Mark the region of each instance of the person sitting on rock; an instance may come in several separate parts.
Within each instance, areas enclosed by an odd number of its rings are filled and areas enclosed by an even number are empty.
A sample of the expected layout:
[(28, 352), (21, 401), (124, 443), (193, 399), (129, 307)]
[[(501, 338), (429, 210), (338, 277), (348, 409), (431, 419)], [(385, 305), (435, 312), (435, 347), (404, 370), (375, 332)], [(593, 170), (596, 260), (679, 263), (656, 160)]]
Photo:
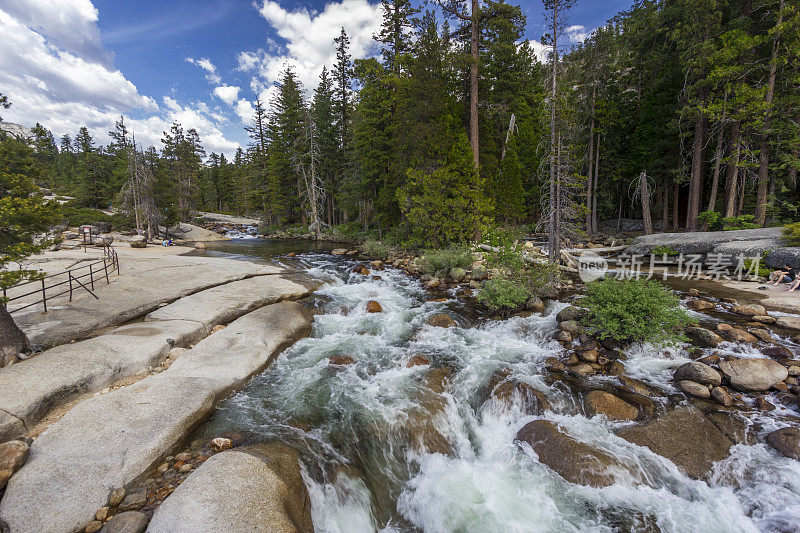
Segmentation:
[(783, 269), (776, 270), (771, 273), (769, 281), (766, 283), (769, 284), (776, 285), (782, 282), (790, 283), (795, 281), (796, 273), (795, 269), (786, 264)]
[(797, 290), (800, 286), (800, 277), (796, 277), (790, 284), (788, 288), (787, 287), (787, 292), (792, 292)]

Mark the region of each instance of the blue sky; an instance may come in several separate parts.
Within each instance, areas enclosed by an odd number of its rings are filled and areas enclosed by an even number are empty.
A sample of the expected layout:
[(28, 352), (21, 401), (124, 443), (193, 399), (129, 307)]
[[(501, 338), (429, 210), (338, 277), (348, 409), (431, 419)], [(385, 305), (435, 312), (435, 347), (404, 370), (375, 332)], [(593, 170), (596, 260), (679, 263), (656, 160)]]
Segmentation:
[[(105, 143), (115, 117), (123, 114), (143, 145), (157, 144), (162, 132), (174, 119), (198, 130), (207, 150), (232, 154), (236, 147), (248, 143), (243, 128), (248, 119), (256, 96), (269, 100), (272, 84), (285, 64), (291, 63), (308, 89), (314, 88), (321, 65), (333, 63), (332, 39), (343, 24), (351, 36), (355, 56), (375, 53), (370, 37), (380, 21), (379, 3), (362, 0), (339, 0), (335, 2), (299, 2), (292, 0), (139, 0), (131, 2), (103, 0), (0, 0), (0, 34), (8, 37), (0, 40), (0, 92), (8, 95), (15, 106), (2, 114), (5, 120), (31, 126), (38, 120), (59, 136), (65, 133), (74, 134), (81, 125), (87, 125), (100, 143)], [(631, 3), (627, 0), (581, 0), (570, 14), (571, 36), (577, 40)], [(543, 12), (540, 0), (522, 2), (528, 21), (526, 38), (537, 42), (543, 32)]]

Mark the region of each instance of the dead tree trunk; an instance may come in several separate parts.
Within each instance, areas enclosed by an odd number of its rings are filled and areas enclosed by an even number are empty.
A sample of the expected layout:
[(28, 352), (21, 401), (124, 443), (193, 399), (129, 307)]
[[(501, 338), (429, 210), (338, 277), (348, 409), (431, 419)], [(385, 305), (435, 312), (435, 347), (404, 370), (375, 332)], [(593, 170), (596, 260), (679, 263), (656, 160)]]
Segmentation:
[(690, 185), (686, 223), (686, 231), (696, 231), (702, 194), (702, 186), (704, 170), (704, 165), (705, 147), (707, 131), (707, 118), (703, 114), (695, 125)]
[(728, 164), (725, 191), (725, 208), (724, 217), (733, 217), (736, 211), (736, 206), (738, 182), (740, 149), (740, 122), (736, 121), (732, 126), (731, 141), (731, 148), (733, 155), (733, 160)]
[(29, 341), (26, 335), (16, 324), (4, 305), (0, 305), (0, 366), (6, 366), (16, 361), (16, 357), (22, 352), (30, 349)]
[(645, 234), (649, 235), (653, 233), (653, 226), (651, 217), (650, 202), (650, 192), (646, 174), (643, 170), (639, 177), (639, 185), (641, 197), (643, 222)]

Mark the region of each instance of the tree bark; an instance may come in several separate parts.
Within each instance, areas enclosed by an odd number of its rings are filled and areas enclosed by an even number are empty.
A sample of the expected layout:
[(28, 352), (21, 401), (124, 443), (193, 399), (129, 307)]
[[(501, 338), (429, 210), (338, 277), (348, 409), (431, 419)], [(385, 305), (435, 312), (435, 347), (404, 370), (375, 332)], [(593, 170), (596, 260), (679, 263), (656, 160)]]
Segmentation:
[(735, 121), (732, 127), (731, 138), (731, 150), (733, 154), (733, 161), (728, 164), (725, 191), (725, 208), (724, 217), (734, 217), (736, 202), (738, 179), (738, 166), (740, 151), (739, 141), (740, 129), (740, 121)]
[(673, 201), (673, 231), (678, 231), (679, 227), (679, 207), (680, 186), (676, 181), (674, 184)]
[(478, 116), (478, 63), (479, 57), (478, 50), (479, 34), (478, 21), (479, 0), (472, 0), (471, 21), (470, 55), (471, 55), (470, 76), (470, 141), (473, 154), (473, 159), (475, 168), (479, 168), (479, 139)]
[(592, 233), (596, 233), (598, 230), (597, 203), (597, 194), (599, 178), (600, 147), (601, 136), (598, 132), (595, 153), (595, 165), (593, 185), (592, 221)]
[(643, 221), (645, 234), (649, 235), (653, 233), (653, 227), (650, 209), (650, 196), (646, 173), (642, 172), (639, 177), (639, 183), (641, 197)]
[[(721, 164), (721, 161), (723, 157), (724, 117), (719, 133), (715, 153), (715, 161), (710, 196), (708, 204), (707, 211), (714, 211), (716, 206), (716, 199), (718, 191), (718, 187)], [(703, 227), (703, 231), (707, 231), (708, 227), (708, 222), (706, 221)]]
[(557, 3), (553, 8), (552, 30), (553, 46), (551, 91), (550, 142), (550, 176), (549, 191), (550, 195), (549, 218), (549, 234), (548, 243), (549, 261), (554, 264), (559, 258), (559, 237), (557, 233), (556, 190), (557, 171), (556, 164), (556, 127), (555, 129), (556, 115), (557, 73), (557, 62), (558, 10)]
[(662, 215), (662, 232), (666, 232), (668, 228), (669, 216), (669, 179), (665, 175), (663, 182), (663, 192)]
[(593, 184), (594, 148), (595, 103), (596, 90), (596, 86), (593, 85), (591, 116), (589, 142), (588, 164), (587, 181), (587, 201), (586, 224), (587, 233), (593, 233), (594, 229), (592, 225)]
[[(766, 220), (766, 213), (769, 200), (767, 195), (769, 180), (769, 150), (768, 141), (777, 69), (777, 57), (780, 44), (780, 33), (777, 33), (773, 41), (766, 98), (766, 115), (764, 120), (763, 131), (760, 137), (759, 172), (755, 217), (756, 223), (763, 226)], [(780, 0), (779, 13), (776, 28), (782, 24), (784, 0)]]
[(697, 231), (698, 227), (698, 221), (699, 209), (701, 201), (704, 166), (705, 145), (707, 132), (707, 118), (703, 114), (695, 127), (693, 147), (692, 165), (686, 224), (686, 231)]
[(12, 362), (16, 362), (16, 356), (22, 352), (30, 349), (29, 341), (26, 335), (16, 324), (4, 305), (0, 304), (0, 366), (5, 366)]

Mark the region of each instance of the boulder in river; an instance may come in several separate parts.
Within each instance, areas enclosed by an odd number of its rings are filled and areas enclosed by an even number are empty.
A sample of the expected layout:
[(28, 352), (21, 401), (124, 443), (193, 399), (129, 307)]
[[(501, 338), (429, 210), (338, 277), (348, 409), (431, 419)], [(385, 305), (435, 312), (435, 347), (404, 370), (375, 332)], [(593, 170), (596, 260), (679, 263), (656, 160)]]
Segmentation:
[(800, 317), (794, 316), (782, 316), (778, 317), (775, 323), (777, 326), (793, 330), (800, 330)]
[(716, 308), (715, 305), (711, 302), (705, 300), (699, 299), (694, 299), (696, 300), (691, 300), (687, 302), (687, 307), (693, 310), (698, 311), (702, 311)]
[(730, 341), (751, 344), (757, 344), (758, 340), (756, 337), (745, 331), (737, 328), (734, 328), (724, 333), (725, 335)]
[(688, 380), (703, 384), (710, 384), (716, 386), (721, 385), (721, 375), (715, 370), (708, 365), (697, 361), (693, 361), (680, 366), (675, 373), (673, 378), (677, 381)]
[(680, 389), (691, 396), (701, 398), (710, 398), (710, 392), (709, 387), (705, 385), (694, 381), (688, 380), (682, 380), (677, 383), (677, 385)]
[(547, 420), (534, 420), (523, 427), (517, 434), (515, 441), (529, 444), (538, 456), (539, 462), (547, 466), (567, 481), (573, 483), (598, 487), (605, 487), (614, 484), (614, 478), (609, 470), (626, 468), (611, 455), (577, 440), (563, 432), (558, 426)]
[(557, 322), (561, 323), (562, 322), (578, 320), (584, 317), (588, 314), (588, 310), (583, 308), (579, 308), (574, 306), (570, 306), (563, 309), (557, 314), (556, 318)]
[(771, 359), (760, 358), (756, 359), (735, 359), (720, 362), (719, 367), (732, 386), (738, 390), (747, 391), (765, 391), (787, 378), (788, 374), (787, 368)]
[(551, 407), (546, 395), (531, 385), (522, 381), (512, 380), (507, 380), (494, 387), (491, 394), (492, 398), (506, 406), (511, 405), (515, 398), (522, 404), (525, 413), (531, 415), (539, 415)]
[(763, 305), (757, 304), (741, 304), (733, 307), (732, 311), (737, 314), (745, 316), (753, 317), (758, 316), (763, 316), (767, 314), (766, 310)]
[(153, 533), (173, 533), (205, 531), (241, 531), (271, 533), (309, 533), (313, 531), (310, 509), (310, 500), (301, 475), (297, 452), (283, 444), (270, 444), (245, 447), (216, 454), (207, 460), (180, 485), (174, 491), (155, 512), (147, 530)]
[(383, 312), (382, 306), (379, 302), (372, 300), (371, 300), (366, 303), (366, 311), (369, 313), (379, 313)]
[(720, 429), (718, 424), (701, 410), (691, 406), (679, 407), (648, 423), (622, 428), (616, 432), (619, 436), (637, 445), (647, 447), (655, 453), (671, 460), (684, 472), (691, 477), (697, 479), (704, 478), (709, 472), (714, 462), (728, 457), (731, 446), (736, 443), (729, 434)]
[(563, 331), (569, 332), (571, 335), (575, 336), (580, 334), (582, 329), (580, 323), (574, 320), (570, 320), (566, 321), (563, 321), (558, 324), (559, 329)]
[(770, 432), (766, 437), (767, 442), (775, 449), (783, 455), (790, 458), (800, 461), (800, 429), (793, 427), (786, 427)]
[(349, 356), (345, 355), (334, 355), (329, 357), (329, 364), (335, 366), (343, 366), (352, 364), (355, 362), (353, 358)]
[(592, 390), (584, 397), (584, 406), (587, 413), (590, 417), (597, 415), (603, 415), (612, 420), (623, 421), (628, 421), (635, 420), (638, 416), (638, 409), (634, 406), (619, 398), (607, 392), (600, 390)]
[(426, 322), (429, 326), (446, 328), (457, 327), (457, 323), (448, 315), (444, 313), (437, 313), (429, 318)]
[(715, 387), (711, 392), (711, 397), (723, 406), (728, 407), (733, 404), (733, 398), (727, 388), (721, 386), (719, 387)]
[(699, 327), (685, 327), (685, 332), (694, 345), (701, 347), (715, 347), (723, 341), (722, 337), (707, 329)]

